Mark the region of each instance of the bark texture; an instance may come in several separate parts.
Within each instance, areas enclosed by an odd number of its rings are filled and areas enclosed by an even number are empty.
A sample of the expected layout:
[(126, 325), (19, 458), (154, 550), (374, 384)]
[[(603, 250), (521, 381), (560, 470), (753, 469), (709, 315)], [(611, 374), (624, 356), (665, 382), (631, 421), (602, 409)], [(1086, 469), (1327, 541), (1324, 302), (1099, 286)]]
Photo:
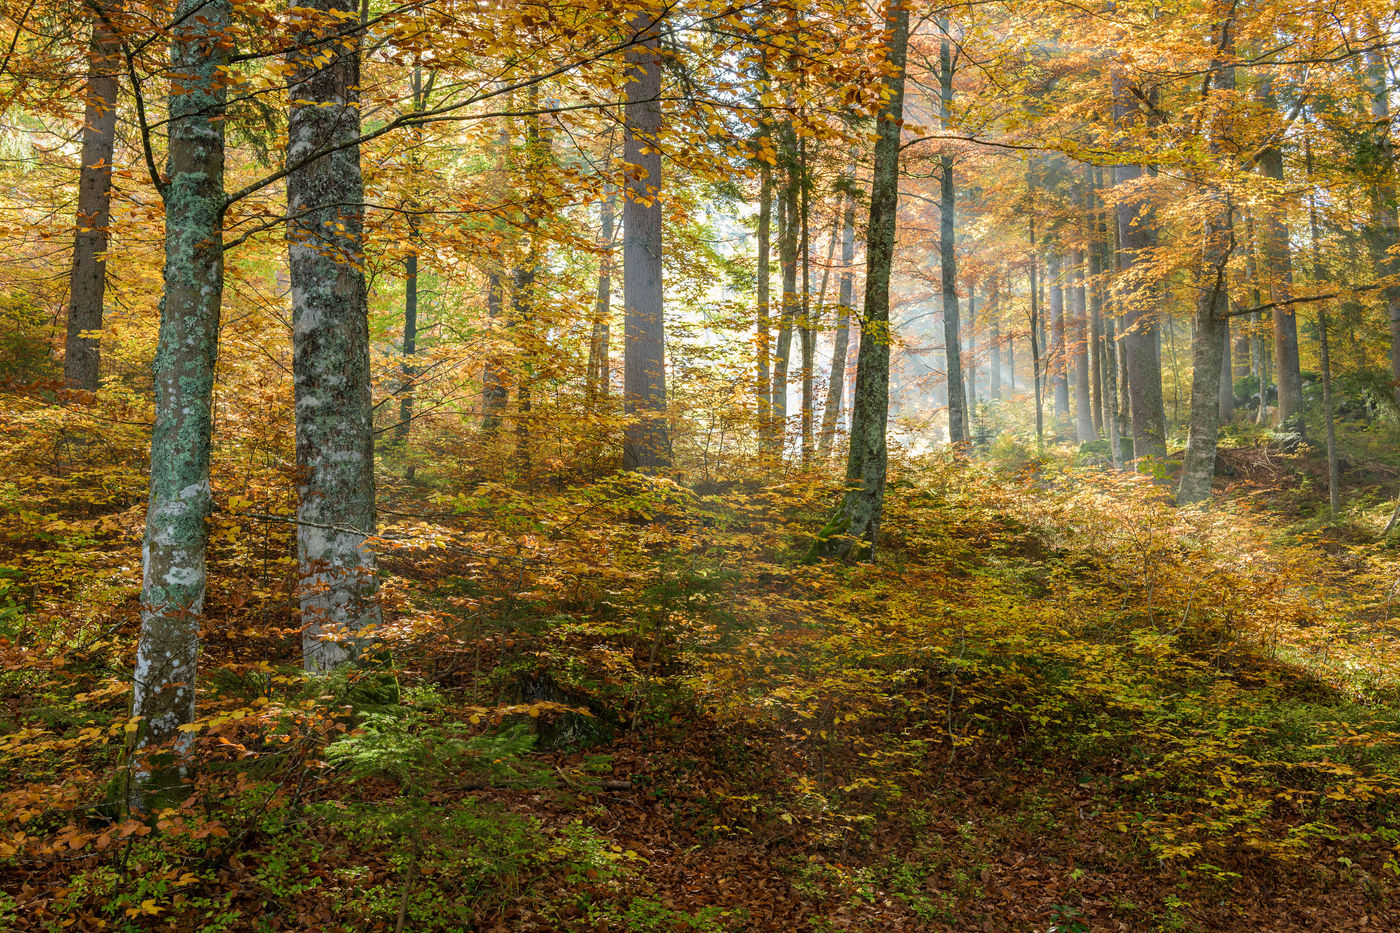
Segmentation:
[[(149, 501), (143, 549), (141, 631), (134, 671), (133, 715), (141, 720), (137, 750), (173, 744), (177, 760), (189, 749), (189, 736), (178, 729), (194, 719), (197, 659), (206, 583), (207, 520), (212, 504), (209, 477), (212, 402), (223, 280), (222, 226), (224, 210), (224, 111), (227, 93), (221, 70), (229, 51), (224, 41), (231, 15), (227, 0), (181, 0), (176, 9), (171, 51), (173, 83), (180, 88), (169, 101), (168, 181), (162, 192), (166, 204), (165, 261), (160, 331), (153, 369), (156, 407), (152, 435)], [(144, 769), (136, 775), (143, 785), (159, 784)], [(157, 772), (162, 780), (172, 773), (164, 767)]]
[(363, 264), (363, 184), (357, 138), (360, 134), (358, 5), (352, 0), (306, 0), (297, 11), (300, 49), (289, 54), (288, 178), (288, 254), (292, 290), (293, 354), (298, 475), (297, 542), (304, 664), (308, 671), (324, 672), (357, 658), (374, 637), (371, 630), (381, 622), (373, 555), (366, 541), (376, 528), (367, 295)]
[(624, 159), (629, 165), (626, 197), (623, 208), (624, 240), (624, 411), (629, 419), (623, 442), (623, 469), (649, 469), (670, 465), (670, 452), (664, 360), (662, 164), (658, 138), (661, 125), (661, 69), (659, 31), (662, 14), (659, 7), (639, 10), (631, 20), (631, 30), (642, 39), (627, 51), (629, 73), (626, 85)]
[(1092, 415), (1093, 404), (1091, 395), (1090, 348), (1090, 336), (1084, 270), (1084, 254), (1078, 250), (1071, 255), (1070, 293), (1073, 318), (1072, 337), (1075, 359), (1075, 394), (1076, 436), (1079, 444), (1095, 440), (1097, 436)]
[(105, 257), (110, 219), (111, 171), (116, 132), (116, 108), (120, 62), (120, 45), (101, 9), (94, 15), (88, 56), (89, 64), (71, 275), (64, 366), (65, 386), (95, 392), (99, 386), (100, 348), (98, 337), (85, 335), (102, 329), (105, 291)]

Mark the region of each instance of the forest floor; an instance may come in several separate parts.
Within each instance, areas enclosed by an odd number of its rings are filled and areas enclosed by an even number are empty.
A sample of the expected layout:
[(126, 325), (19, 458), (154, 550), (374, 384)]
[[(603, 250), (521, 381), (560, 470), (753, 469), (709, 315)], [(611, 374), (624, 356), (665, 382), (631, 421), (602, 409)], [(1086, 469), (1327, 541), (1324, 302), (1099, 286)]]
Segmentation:
[(1400, 929), (1400, 727), (1394, 595), (1400, 552), (1368, 541), (1384, 503), (1341, 527), (1316, 520), (1316, 460), (1251, 446), (1225, 453), (1219, 504), (1209, 513), (1172, 509), (1163, 486), (1081, 465), (1070, 456), (897, 459), (889, 491), (885, 548), (873, 566), (803, 566), (797, 561), (838, 492), (829, 477), (801, 474), (687, 485), (630, 475), (583, 480), (558, 472), (524, 485), (446, 471), (384, 488), (385, 653), (378, 663), (314, 682), (299, 675), (285, 494), (272, 481), (225, 482), (215, 522), (194, 773), (188, 786), (145, 817), (124, 812), (126, 716), (139, 568), (141, 472), (128, 461), (76, 467), (0, 486), (0, 636), (0, 930), (944, 931), (1378, 931)]

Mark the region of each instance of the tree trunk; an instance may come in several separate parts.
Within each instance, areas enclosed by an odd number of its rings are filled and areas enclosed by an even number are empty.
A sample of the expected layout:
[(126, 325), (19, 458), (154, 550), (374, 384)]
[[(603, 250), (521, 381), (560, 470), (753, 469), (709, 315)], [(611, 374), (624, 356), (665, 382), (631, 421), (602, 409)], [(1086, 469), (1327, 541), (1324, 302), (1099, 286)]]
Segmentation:
[(1232, 337), (1229, 319), (1224, 317), (1220, 323), (1222, 345), (1221, 352), (1221, 368), (1218, 400), (1220, 424), (1227, 425), (1234, 419), (1234, 401), (1232, 351)]
[(890, 279), (894, 256), (899, 174), (899, 161), (909, 17), (908, 5), (891, 2), (886, 11), (886, 70), (884, 104), (877, 120), (877, 140), (874, 153), (867, 247), (866, 291), (863, 306), (850, 447), (846, 476), (850, 487), (833, 518), (820, 533), (812, 553), (849, 559), (863, 541), (873, 559), (882, 513), (886, 477), (890, 339), (889, 329)]
[[(483, 374), (481, 431), (485, 438), (494, 437), (499, 430), (508, 399), (508, 388), (505, 378), (505, 371), (499, 360), (492, 359), (487, 361)], [(499, 269), (492, 269), (487, 276), (486, 310), (489, 326), (496, 327), (501, 322), (504, 306), (504, 282)]]
[[(1283, 151), (1276, 145), (1271, 145), (1261, 153), (1258, 162), (1261, 174), (1277, 183), (1272, 196), (1266, 204), (1262, 221), (1263, 251), (1269, 273), (1269, 302), (1282, 302), (1291, 298), (1293, 278), (1289, 229), (1280, 202), (1283, 193), (1284, 171)], [(1301, 412), (1303, 402), (1296, 318), (1292, 306), (1273, 307), (1275, 378), (1278, 390), (1277, 422), (1281, 422)], [(1262, 95), (1273, 106), (1277, 106), (1274, 95), (1267, 88)]]
[(93, 18), (88, 60), (89, 64), (71, 275), (64, 371), (65, 386), (95, 392), (99, 386), (100, 344), (96, 334), (102, 327), (105, 286), (105, 257), (110, 219), (111, 173), (115, 142), (120, 44), (100, 8)]
[[(1207, 500), (1210, 496), (1215, 468), (1221, 412), (1222, 353), (1228, 346), (1228, 331), (1223, 327), (1228, 303), (1228, 263), (1234, 246), (1233, 223), (1234, 206), (1228, 193), (1218, 186), (1207, 190), (1200, 280), (1201, 288), (1196, 302), (1192, 348), (1193, 365), (1187, 442), (1177, 499), (1179, 505)], [(1219, 55), (1214, 64), (1213, 90), (1232, 95), (1235, 89), (1233, 23), (1228, 17), (1220, 24)], [(1233, 140), (1232, 101), (1217, 100), (1217, 111), (1210, 117), (1209, 145), (1212, 155), (1219, 155)]]
[(289, 53), (291, 106), (289, 111), (287, 161), (291, 165), (324, 148), (334, 150), (292, 171), (287, 178), (289, 263), (292, 295), (294, 381), (298, 475), (297, 533), (304, 662), (307, 670), (322, 673), (358, 657), (373, 637), (364, 631), (381, 624), (373, 556), (365, 541), (375, 531), (375, 498), (367, 294), (363, 266), (363, 185), (360, 163), (359, 58), (358, 5), (352, 0), (309, 0), (297, 38), (302, 50)]
[(630, 419), (624, 434), (623, 469), (643, 469), (669, 466), (671, 454), (667, 416), (663, 290), (663, 221), (661, 144), (657, 138), (661, 127), (660, 9), (647, 5), (633, 16), (630, 27), (642, 40), (628, 49), (629, 78), (626, 84), (624, 159), (631, 167), (623, 211), (624, 231), (624, 299), (625, 309), (624, 412)]
[(1000, 312), (999, 279), (993, 278), (987, 311), (989, 326), (990, 361), (989, 368), (989, 398), (1000, 402), (1002, 394), (1002, 343), (998, 319)]
[(594, 313), (592, 321), (587, 382), (590, 407), (594, 407), (598, 399), (607, 397), (610, 390), (611, 371), (610, 362), (610, 317), (612, 262), (615, 216), (615, 192), (609, 183), (604, 189), (604, 195), (600, 207), (600, 228), (599, 241), (601, 249)]
[(799, 223), (796, 192), (796, 182), (790, 169), (788, 182), (779, 197), (778, 222), (781, 282), (781, 310), (774, 365), (772, 411), (777, 452), (781, 453), (786, 444), (788, 388), (793, 329), (797, 316), (797, 256)]
[(1048, 362), (1053, 393), (1053, 401), (1057, 435), (1066, 435), (1070, 425), (1068, 378), (1068, 361), (1061, 259), (1057, 252), (1051, 251), (1047, 260), (1047, 274), (1049, 281), (1050, 316), (1049, 320), (1050, 340)]
[(1071, 260), (1071, 304), (1073, 312), (1073, 340), (1075, 352), (1075, 389), (1076, 435), (1077, 441), (1082, 444), (1097, 439), (1092, 416), (1093, 404), (1091, 394), (1088, 315), (1084, 277), (1084, 257), (1082, 251), (1074, 251)]
[(1044, 369), (1040, 350), (1039, 289), (1036, 248), (1037, 244), (1033, 215), (1028, 222), (1029, 237), (1031, 246), (1029, 269), (1030, 314), (1029, 328), (1032, 368), (1032, 385), (1034, 397), (1037, 447), (1043, 449), (1044, 435), (1044, 404), (1043, 379)]
[(970, 440), (975, 433), (977, 393), (976, 387), (977, 381), (976, 348), (975, 342), (976, 310), (975, 284), (970, 282), (968, 286), (966, 326), (966, 343), (964, 349), (964, 359), (966, 376), (968, 427)]
[[(1318, 306), (1319, 363), (1323, 389), (1323, 412), (1328, 470), (1329, 521), (1336, 522), (1340, 509), (1340, 480), (1334, 416), (1329, 339), (1329, 319), (1325, 301)], [(1308, 201), (1312, 276), (1315, 286), (1323, 281), (1324, 273), (1321, 255), (1320, 226), (1315, 183), (1313, 179), (1313, 159), (1309, 126), (1305, 139), (1305, 153), (1309, 192)]]
[(757, 250), (757, 349), (756, 372), (758, 391), (758, 418), (761, 447), (771, 454), (778, 452), (779, 445), (774, 436), (772, 409), (772, 381), (769, 368), (772, 361), (770, 293), (770, 233), (772, 222), (772, 196), (771, 167), (765, 162), (761, 168), (760, 203)]
[(1395, 279), (1395, 283), (1384, 289), (1390, 332), (1390, 360), (1394, 397), (1400, 403), (1400, 255), (1390, 251), (1400, 246), (1400, 206), (1397, 202), (1396, 168), (1391, 131), (1391, 118), (1389, 106), (1390, 86), (1385, 50), (1380, 48), (1371, 50), (1367, 55), (1368, 77), (1372, 93), (1371, 111), (1375, 126), (1376, 156), (1379, 167), (1379, 181), (1373, 192), (1373, 213), (1372, 224), (1375, 237), (1375, 260), (1379, 274)]
[[(178, 729), (194, 720), (197, 658), (206, 584), (205, 557), (212, 500), (209, 481), (212, 399), (223, 283), (224, 146), (225, 66), (230, 50), (224, 43), (231, 17), (228, 0), (181, 0), (176, 9), (171, 46), (173, 92), (169, 100), (168, 182), (161, 192), (166, 205), (164, 284), (158, 345), (153, 363), (155, 418), (152, 429), (149, 497), (143, 551), (141, 630), (134, 671), (133, 716), (141, 719), (137, 750), (173, 743), (176, 760), (184, 759), (193, 736)], [(136, 775), (143, 786), (176, 776), (162, 766), (155, 775), (143, 768)]]
[[(948, 391), (949, 439), (953, 445), (969, 442), (971, 435), (963, 378), (960, 344), (959, 307), (956, 290), (957, 269), (955, 247), (955, 192), (952, 155), (940, 155), (940, 239), (941, 283)], [(939, 71), (941, 127), (946, 130), (951, 126), (950, 112), (952, 99), (953, 70), (950, 44), (946, 36), (947, 19), (939, 19), (945, 36), (940, 45)]]
[(839, 283), (837, 320), (830, 377), (828, 384), (817, 456), (824, 458), (829, 456), (833, 447), (843, 399), (849, 337), (849, 324), (853, 294), (854, 237), (856, 205), (854, 196), (847, 194), (842, 222), (841, 255), (842, 270)]
[[(798, 325), (801, 355), (801, 410), (800, 417), (801, 461), (805, 465), (810, 463), (815, 452), (814, 421), (815, 388), (814, 383), (814, 360), (816, 337), (816, 322), (811, 305), (810, 278), (810, 218), (808, 191), (806, 141), (804, 136), (800, 143), (799, 171), (798, 176), (799, 185), (801, 224), (800, 228), (802, 273), (800, 318)], [(824, 294), (826, 281), (823, 277), (822, 290)], [(827, 270), (831, 264), (828, 256)]]

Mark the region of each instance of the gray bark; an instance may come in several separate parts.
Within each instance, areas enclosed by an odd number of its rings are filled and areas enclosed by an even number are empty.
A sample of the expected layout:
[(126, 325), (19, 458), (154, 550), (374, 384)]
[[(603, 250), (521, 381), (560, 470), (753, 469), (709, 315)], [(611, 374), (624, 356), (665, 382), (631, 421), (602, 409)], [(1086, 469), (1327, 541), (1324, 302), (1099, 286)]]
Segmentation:
[(850, 446), (846, 475), (849, 488), (834, 517), (820, 533), (812, 553), (847, 559), (859, 553), (862, 543), (873, 558), (883, 509), (887, 461), (887, 428), (889, 411), (890, 305), (889, 287), (895, 247), (898, 200), (899, 159), (909, 25), (908, 5), (891, 3), (886, 18), (886, 71), (884, 104), (877, 120), (877, 140), (874, 154), (868, 231), (865, 296), (863, 304)]
[(331, 150), (287, 175), (289, 265), (292, 295), (293, 353), (298, 477), (297, 542), (304, 664), (308, 671), (323, 672), (358, 658), (374, 638), (372, 630), (381, 623), (374, 558), (366, 540), (376, 529), (367, 293), (363, 267), (363, 183), (360, 165), (359, 57), (358, 5), (352, 0), (306, 0), (298, 17), (298, 46), (310, 46), (289, 53), (288, 164), (298, 162), (319, 150)]
[[(169, 99), (168, 181), (161, 191), (166, 205), (165, 260), (160, 330), (154, 363), (155, 418), (152, 430), (150, 486), (142, 562), (141, 631), (134, 671), (133, 716), (140, 719), (137, 750), (173, 744), (177, 761), (189, 751), (189, 736), (178, 729), (194, 720), (197, 658), (206, 584), (207, 520), (213, 506), (209, 481), (212, 399), (223, 283), (224, 146), (225, 87), (221, 73), (230, 51), (223, 41), (231, 16), (228, 0), (181, 0), (177, 7), (171, 45), (172, 81), (180, 90)], [(154, 784), (171, 774), (162, 766), (156, 775), (143, 769), (136, 774), (141, 784)]]
[(99, 385), (100, 357), (99, 337), (83, 335), (99, 331), (102, 327), (105, 291), (105, 257), (110, 219), (111, 173), (115, 142), (120, 44), (100, 8), (93, 18), (88, 60), (89, 65), (71, 274), (64, 367), (65, 386), (95, 392)]
[(629, 76), (626, 85), (624, 160), (637, 168), (629, 173), (624, 211), (624, 412), (629, 418), (623, 442), (623, 469), (645, 469), (669, 466), (671, 455), (667, 411), (663, 293), (663, 213), (661, 145), (661, 67), (659, 37), (662, 12), (645, 8), (633, 15), (630, 28), (640, 40), (625, 53)]

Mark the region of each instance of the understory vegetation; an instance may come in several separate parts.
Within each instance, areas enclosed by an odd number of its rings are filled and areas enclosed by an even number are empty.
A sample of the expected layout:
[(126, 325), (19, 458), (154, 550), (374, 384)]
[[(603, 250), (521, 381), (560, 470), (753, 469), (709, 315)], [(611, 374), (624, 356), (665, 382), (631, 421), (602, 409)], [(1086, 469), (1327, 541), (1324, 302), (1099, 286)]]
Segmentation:
[(587, 463), (556, 460), (533, 486), (479, 472), (475, 433), (444, 439), (444, 457), (381, 490), (385, 625), (376, 655), (323, 677), (302, 672), (288, 501), (272, 457), (245, 456), (217, 482), (198, 707), (188, 792), (141, 813), (126, 810), (143, 483), (137, 433), (60, 419), (38, 402), (6, 415), (3, 464), (48, 465), (0, 485), (0, 691), (0, 929), (692, 931), (763, 930), (1355, 930), (1393, 928), (1400, 880), (1400, 764), (1393, 592), (1400, 556), (1374, 536), (1388, 514), (1388, 467), (1376, 460), (1337, 524), (1318, 522), (1317, 452), (1255, 432), (1221, 454), (1232, 478), (1211, 512), (1175, 508), (1163, 483), (1094, 466), (1091, 449), (1036, 452), (1010, 434), (974, 457), (896, 455), (876, 563), (804, 565), (801, 559), (839, 486), (826, 470), (731, 474), (721, 481), (591, 472)]

